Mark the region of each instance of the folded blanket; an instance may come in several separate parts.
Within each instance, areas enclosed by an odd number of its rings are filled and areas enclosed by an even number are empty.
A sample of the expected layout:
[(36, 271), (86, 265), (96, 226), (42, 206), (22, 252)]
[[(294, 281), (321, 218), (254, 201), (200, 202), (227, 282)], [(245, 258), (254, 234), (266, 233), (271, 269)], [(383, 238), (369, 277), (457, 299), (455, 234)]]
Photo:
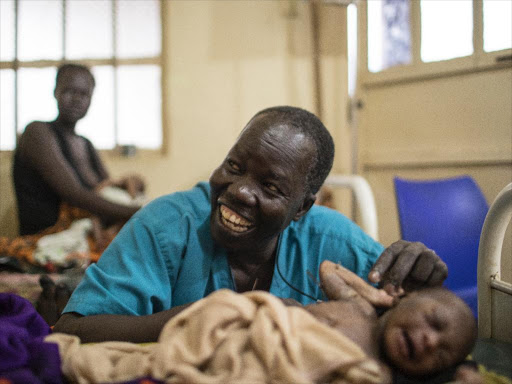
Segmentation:
[[(43, 265), (50, 257), (44, 256), (40, 261), (36, 260), (35, 256), (37, 252), (41, 253), (41, 250), (37, 251), (40, 240), (48, 236), (52, 237), (55, 234), (59, 234), (69, 229), (77, 221), (85, 219), (89, 220), (91, 214), (87, 211), (76, 207), (72, 207), (65, 203), (62, 203), (59, 212), (59, 216), (56, 224), (36, 234), (20, 236), (14, 238), (0, 237), (0, 255), (12, 257), (30, 265)], [(95, 261), (97, 261), (107, 245), (99, 247), (91, 236), (87, 236), (88, 245), (87, 249), (81, 249), (77, 253), (77, 249), (73, 249), (64, 256), (59, 256), (60, 259), (69, 257), (74, 259), (78, 257), (81, 261), (85, 259)], [(43, 250), (43, 254), (48, 253)], [(43, 248), (45, 241), (43, 239)]]
[[(92, 230), (95, 221), (100, 222), (92, 213), (80, 208), (71, 206), (66, 203), (61, 203), (58, 219), (54, 225), (36, 234), (20, 236), (14, 238), (0, 237), (0, 256), (10, 256), (32, 265), (45, 265), (49, 263), (61, 266), (72, 260), (83, 263), (91, 261), (96, 262), (106, 248), (117, 234), (124, 222), (110, 223), (109, 227), (101, 231), (101, 240), (94, 236)], [(112, 186), (105, 186), (98, 190), (99, 195), (109, 201), (124, 205), (141, 206), (147, 202), (146, 196), (141, 194), (133, 198), (125, 190)], [(96, 235), (100, 234), (96, 230)]]
[(81, 345), (77, 337), (61, 334), (46, 336), (45, 341), (58, 343), (61, 357), (63, 374), (71, 381), (80, 383), (124, 381), (146, 376), (172, 383), (329, 383), (376, 383), (385, 382), (389, 379), (380, 368), (378, 363), (368, 357), (361, 348), (345, 336), (320, 322), (302, 308), (284, 306), (281, 300), (265, 292), (258, 291), (238, 294), (228, 290), (220, 290), (191, 306), (169, 321), (162, 331), (157, 343), (143, 346), (129, 343), (113, 342)]
[(73, 222), (68, 229), (62, 231), (57, 233), (46, 235), (39, 239), (36, 244), (36, 249), (34, 250), (33, 257), (39, 264), (44, 265), (50, 262), (56, 265), (65, 265), (68, 260), (70, 254), (87, 255), (83, 258), (88, 258), (90, 250), (88, 239), (88, 234), (92, 229), (92, 220), (88, 218), (84, 218)]

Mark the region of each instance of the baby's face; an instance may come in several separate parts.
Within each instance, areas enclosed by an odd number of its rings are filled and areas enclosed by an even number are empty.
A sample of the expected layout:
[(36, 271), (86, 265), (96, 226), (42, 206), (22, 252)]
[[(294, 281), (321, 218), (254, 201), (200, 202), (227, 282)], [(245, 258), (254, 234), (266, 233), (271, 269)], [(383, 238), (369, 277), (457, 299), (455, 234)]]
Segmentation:
[(463, 360), (472, 349), (476, 327), (474, 318), (470, 310), (464, 302), (448, 291), (441, 289), (429, 289), (414, 293), (402, 299), (398, 305), (383, 318), (382, 347), (388, 360), (403, 373), (413, 375), (423, 375), (437, 372), (450, 367)]

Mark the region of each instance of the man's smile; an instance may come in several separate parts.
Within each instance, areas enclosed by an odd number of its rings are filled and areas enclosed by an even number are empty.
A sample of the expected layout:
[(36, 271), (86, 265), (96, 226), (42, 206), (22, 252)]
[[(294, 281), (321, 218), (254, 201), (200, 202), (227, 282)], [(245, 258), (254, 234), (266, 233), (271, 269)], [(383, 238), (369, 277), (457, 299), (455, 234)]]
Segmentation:
[(231, 230), (239, 233), (244, 232), (248, 230), (252, 227), (252, 223), (242, 217), (234, 211), (230, 209), (224, 205), (220, 205), (221, 222), (222, 222), (224, 226)]

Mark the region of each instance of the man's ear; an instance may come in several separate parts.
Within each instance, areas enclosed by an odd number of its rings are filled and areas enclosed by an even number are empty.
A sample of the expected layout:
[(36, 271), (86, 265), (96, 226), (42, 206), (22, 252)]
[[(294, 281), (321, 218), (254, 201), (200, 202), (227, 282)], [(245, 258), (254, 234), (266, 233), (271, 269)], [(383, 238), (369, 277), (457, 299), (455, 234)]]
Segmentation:
[(309, 193), (308, 192), (304, 199), (303, 203), (301, 207), (296, 214), (292, 220), (297, 221), (308, 212), (313, 205), (316, 200), (316, 195)]

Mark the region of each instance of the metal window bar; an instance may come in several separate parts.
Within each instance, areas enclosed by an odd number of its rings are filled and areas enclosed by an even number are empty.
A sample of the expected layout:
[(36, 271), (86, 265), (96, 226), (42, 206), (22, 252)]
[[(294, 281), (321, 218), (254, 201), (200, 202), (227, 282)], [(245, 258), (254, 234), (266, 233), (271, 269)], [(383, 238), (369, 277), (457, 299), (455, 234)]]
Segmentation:
[(67, 56), (66, 48), (67, 44), (67, 35), (66, 31), (67, 25), (67, 12), (68, 4), (66, 0), (62, 0), (62, 59), (65, 60)]
[[(18, 57), (19, 37), (19, 0), (14, 0), (14, 57), (12, 61), (0, 62), (0, 69), (12, 69), (14, 73), (14, 125), (12, 128), (15, 134), (15, 148), (17, 144), (18, 137), (22, 132), (18, 133), (19, 115), (18, 98), (19, 94), (18, 89), (18, 70), (21, 68), (38, 68), (57, 67), (66, 62), (67, 58), (66, 47), (67, 33), (66, 35), (67, 11), (67, 5), (69, 0), (61, 0), (62, 8), (62, 58), (57, 60), (48, 59), (25, 61), (19, 61)], [(89, 66), (89, 67), (100, 66), (112, 66), (114, 71), (113, 81), (114, 93), (114, 129), (115, 145), (119, 144), (118, 109), (118, 79), (117, 68), (121, 65), (161, 65), (162, 61), (162, 49), (157, 56), (140, 58), (119, 58), (117, 55), (117, 12), (119, 0), (110, 0), (112, 13), (113, 54), (111, 58), (94, 59), (88, 58), (73, 60), (73, 62)], [(160, 5), (160, 16), (162, 14)]]
[(117, 58), (118, 56), (117, 35), (118, 29), (117, 22), (118, 0), (114, 0), (111, 2), (112, 22), (112, 29), (113, 37), (112, 41), (113, 47), (113, 80), (114, 116), (113, 115), (114, 123), (114, 130), (115, 146), (119, 146), (119, 128), (118, 121), (119, 123), (118, 112), (119, 108), (118, 107), (119, 96), (118, 91), (118, 62)]
[(14, 131), (15, 148), (17, 146), (18, 138), (17, 129), (19, 121), (18, 116), (18, 70), (19, 66), (18, 57), (18, 29), (19, 19), (18, 4), (18, 0), (15, 0), (14, 5), (14, 40), (14, 63), (13, 67), (14, 71), (14, 125), (12, 128)]

